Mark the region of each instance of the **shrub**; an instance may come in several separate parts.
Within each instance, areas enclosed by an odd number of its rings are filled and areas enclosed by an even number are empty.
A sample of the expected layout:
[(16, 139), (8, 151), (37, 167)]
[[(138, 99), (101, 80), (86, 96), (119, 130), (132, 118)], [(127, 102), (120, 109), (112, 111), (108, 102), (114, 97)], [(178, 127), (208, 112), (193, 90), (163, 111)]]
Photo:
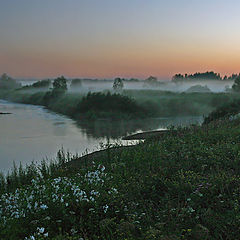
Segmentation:
[(224, 104), (224, 105), (219, 107), (208, 115), (204, 120), (204, 124), (207, 124), (215, 120), (223, 119), (224, 118), (228, 118), (239, 113), (240, 111), (240, 100), (235, 100), (230, 103)]
[(96, 116), (104, 117), (108, 117), (112, 118), (117, 117), (117, 118), (121, 115), (127, 117), (133, 117), (142, 116), (148, 112), (144, 109), (144, 108), (140, 106), (132, 99), (126, 96), (125, 96), (118, 94), (111, 94), (109, 93), (105, 94), (101, 93), (97, 92), (99, 93), (88, 93), (86, 97), (83, 97), (82, 101), (79, 103), (77, 108), (79, 113), (82, 113), (87, 114), (91, 112), (91, 116), (94, 112)]

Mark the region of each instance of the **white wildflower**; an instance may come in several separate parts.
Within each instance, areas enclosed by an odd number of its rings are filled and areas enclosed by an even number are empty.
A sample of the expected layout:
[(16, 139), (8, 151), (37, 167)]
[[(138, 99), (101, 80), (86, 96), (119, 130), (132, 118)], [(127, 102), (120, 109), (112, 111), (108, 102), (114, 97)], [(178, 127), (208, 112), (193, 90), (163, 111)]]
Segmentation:
[(45, 210), (49, 207), (47, 205), (43, 204), (41, 206), (40, 204), (40, 208), (43, 210)]

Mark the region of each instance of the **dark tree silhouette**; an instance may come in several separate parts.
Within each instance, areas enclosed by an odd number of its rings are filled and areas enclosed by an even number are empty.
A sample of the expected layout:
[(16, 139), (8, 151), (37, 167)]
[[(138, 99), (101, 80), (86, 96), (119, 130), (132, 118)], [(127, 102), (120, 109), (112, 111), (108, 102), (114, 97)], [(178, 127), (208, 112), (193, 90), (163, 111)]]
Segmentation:
[(120, 78), (115, 78), (113, 85), (114, 92), (115, 91), (122, 91), (123, 87), (124, 87), (123, 80)]
[(44, 80), (38, 81), (32, 84), (32, 87), (37, 88), (48, 88), (50, 86), (51, 82), (49, 79)]
[(145, 81), (149, 83), (156, 83), (157, 82), (157, 78), (153, 76), (149, 76), (151, 77), (148, 77)]
[(232, 87), (233, 91), (238, 92), (240, 92), (240, 76), (239, 76), (235, 79), (234, 83)]
[(212, 71), (208, 71), (204, 73), (199, 73), (199, 72), (192, 74), (183, 74), (185, 75), (180, 74), (176, 74), (172, 77), (172, 81), (175, 82), (179, 82), (193, 80), (224, 80), (222, 81), (229, 80), (235, 80), (240, 74), (233, 74), (230, 76), (229, 77), (225, 76), (222, 78), (219, 73), (216, 73)]
[(67, 90), (67, 86), (66, 79), (62, 76), (54, 80), (53, 85), (53, 91), (61, 91), (65, 92)]

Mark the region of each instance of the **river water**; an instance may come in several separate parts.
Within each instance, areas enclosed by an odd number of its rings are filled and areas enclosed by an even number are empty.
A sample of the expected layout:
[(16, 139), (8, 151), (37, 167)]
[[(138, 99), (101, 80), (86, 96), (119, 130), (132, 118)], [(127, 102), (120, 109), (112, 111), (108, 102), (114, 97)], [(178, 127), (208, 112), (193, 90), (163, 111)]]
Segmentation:
[(198, 123), (202, 122), (202, 117), (191, 117), (161, 118), (138, 121), (129, 121), (113, 122), (109, 121), (83, 122), (77, 122), (67, 117), (52, 112), (40, 106), (29, 105), (13, 103), (2, 100), (0, 100), (0, 112), (9, 112), (9, 115), (0, 115), (0, 171), (5, 172), (11, 169), (14, 161), (17, 166), (20, 162), (24, 165), (29, 164), (33, 161), (39, 162), (43, 159), (47, 159), (55, 158), (58, 150), (62, 148), (74, 154), (78, 153), (80, 155), (100, 149), (100, 145), (108, 142), (115, 143), (126, 144), (126, 141), (121, 141), (121, 137), (134, 133), (144, 131), (158, 129), (163, 129), (170, 125), (186, 125)]

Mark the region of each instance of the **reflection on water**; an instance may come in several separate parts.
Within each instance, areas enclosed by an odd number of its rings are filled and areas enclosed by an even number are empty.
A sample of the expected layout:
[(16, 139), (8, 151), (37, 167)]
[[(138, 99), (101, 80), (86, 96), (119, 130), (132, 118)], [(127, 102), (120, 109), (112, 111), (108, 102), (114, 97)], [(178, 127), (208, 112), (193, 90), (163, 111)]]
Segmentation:
[(161, 118), (147, 119), (141, 120), (119, 121), (107, 121), (109, 120), (90, 122), (77, 122), (77, 126), (82, 129), (83, 132), (89, 137), (100, 138), (104, 138), (108, 137), (112, 139), (118, 139), (122, 137), (133, 133), (145, 131), (165, 129), (172, 126), (187, 126), (191, 124), (201, 124), (204, 118), (200, 116), (197, 117), (189, 116), (187, 117), (183, 117)]
[(0, 170), (5, 171), (11, 168), (14, 160), (17, 165), (20, 161), (25, 165), (33, 160), (40, 161), (44, 158), (52, 158), (56, 156), (57, 151), (63, 147), (66, 150), (80, 155), (87, 150), (89, 152), (99, 149), (100, 143), (106, 143), (109, 138), (111, 142), (119, 140), (124, 136), (138, 132), (164, 128), (170, 125), (177, 125), (181, 124), (186, 125), (193, 123), (197, 123), (202, 121), (202, 117), (168, 118), (149, 119), (133, 121), (116, 121), (112, 122), (108, 120), (91, 122), (76, 122), (66, 117), (49, 111), (39, 106), (28, 105), (12, 103), (6, 101), (0, 100), (0, 112), (10, 112), (10, 115), (0, 115)]

